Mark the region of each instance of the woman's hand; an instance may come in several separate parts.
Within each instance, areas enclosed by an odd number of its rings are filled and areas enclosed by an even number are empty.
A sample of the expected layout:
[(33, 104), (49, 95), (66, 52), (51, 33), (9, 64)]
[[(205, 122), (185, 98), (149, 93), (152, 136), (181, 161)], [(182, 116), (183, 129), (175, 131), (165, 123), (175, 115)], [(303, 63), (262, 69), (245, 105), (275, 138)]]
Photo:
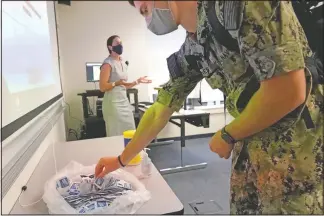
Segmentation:
[(118, 162), (118, 157), (104, 157), (100, 159), (96, 166), (95, 171), (95, 177), (98, 178), (102, 178), (109, 173), (114, 171), (120, 168), (121, 167), (119, 161)]
[(137, 84), (134, 82), (130, 82), (132, 83), (128, 82), (122, 81), (121, 85), (122, 85), (128, 88), (135, 86)]
[(115, 85), (118, 86), (128, 84), (124, 81), (126, 80), (121, 79), (117, 81), (116, 80)]
[(152, 83), (152, 80), (148, 79), (147, 80), (147, 76), (143, 76), (145, 77), (141, 77), (138, 79), (137, 80), (138, 83), (144, 83), (149, 84), (147, 83)]

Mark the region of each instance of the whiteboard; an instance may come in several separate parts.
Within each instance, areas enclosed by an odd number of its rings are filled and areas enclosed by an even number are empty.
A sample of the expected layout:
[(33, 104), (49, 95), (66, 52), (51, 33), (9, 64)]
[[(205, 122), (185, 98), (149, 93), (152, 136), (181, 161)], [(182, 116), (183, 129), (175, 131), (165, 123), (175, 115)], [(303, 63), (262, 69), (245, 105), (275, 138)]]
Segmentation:
[(2, 1), (2, 75), (2, 114), (2, 127), (11, 123), (38, 107), (62, 93), (59, 70), (57, 40), (54, 1)]

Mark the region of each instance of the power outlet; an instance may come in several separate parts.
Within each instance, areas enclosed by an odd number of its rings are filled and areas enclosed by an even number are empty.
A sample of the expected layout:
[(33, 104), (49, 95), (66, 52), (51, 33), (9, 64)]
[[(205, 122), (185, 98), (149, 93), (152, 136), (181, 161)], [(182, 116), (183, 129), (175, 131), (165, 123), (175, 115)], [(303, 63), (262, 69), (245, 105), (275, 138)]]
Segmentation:
[(223, 210), (221, 206), (213, 200), (208, 200), (210, 201), (200, 201), (189, 203), (190, 207), (194, 210), (195, 213), (199, 215), (210, 214), (218, 214)]

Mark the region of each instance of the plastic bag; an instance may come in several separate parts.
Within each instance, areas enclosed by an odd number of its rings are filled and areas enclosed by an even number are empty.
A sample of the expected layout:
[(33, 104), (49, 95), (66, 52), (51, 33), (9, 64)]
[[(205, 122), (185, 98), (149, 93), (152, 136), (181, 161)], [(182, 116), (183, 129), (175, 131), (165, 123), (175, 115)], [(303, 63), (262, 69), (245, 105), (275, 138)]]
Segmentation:
[[(146, 202), (151, 198), (150, 193), (145, 187), (135, 176), (128, 172), (121, 169), (115, 171), (110, 173), (105, 177), (113, 177), (118, 179), (123, 180), (131, 184), (132, 190), (128, 191), (127, 193), (116, 198), (114, 200), (107, 208), (96, 208), (90, 212), (86, 211), (81, 213), (90, 214), (133, 214)], [(69, 204), (59, 192), (57, 189), (57, 181), (63, 177), (68, 177), (66, 178), (72, 179), (76, 176), (85, 175), (92, 175), (95, 169), (95, 165), (91, 166), (84, 166), (76, 162), (71, 161), (67, 166), (60, 171), (54, 176), (45, 183), (43, 199), (47, 205), (50, 214), (80, 214), (80, 212)]]

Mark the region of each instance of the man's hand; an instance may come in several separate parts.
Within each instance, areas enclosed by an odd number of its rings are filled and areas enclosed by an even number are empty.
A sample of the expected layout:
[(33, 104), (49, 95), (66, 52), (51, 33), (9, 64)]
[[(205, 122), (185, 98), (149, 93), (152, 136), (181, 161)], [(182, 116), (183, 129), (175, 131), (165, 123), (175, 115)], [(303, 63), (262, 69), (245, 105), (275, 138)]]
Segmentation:
[(114, 171), (120, 168), (120, 164), (117, 157), (103, 157), (105, 158), (101, 158), (96, 166), (95, 171), (95, 177), (97, 178), (101, 178), (108, 174), (109, 173)]
[(232, 149), (233, 149), (233, 145), (226, 143), (221, 137), (221, 130), (219, 130), (212, 138), (210, 141), (209, 145), (211, 150), (212, 151), (216, 153), (222, 158), (228, 159), (230, 157)]

